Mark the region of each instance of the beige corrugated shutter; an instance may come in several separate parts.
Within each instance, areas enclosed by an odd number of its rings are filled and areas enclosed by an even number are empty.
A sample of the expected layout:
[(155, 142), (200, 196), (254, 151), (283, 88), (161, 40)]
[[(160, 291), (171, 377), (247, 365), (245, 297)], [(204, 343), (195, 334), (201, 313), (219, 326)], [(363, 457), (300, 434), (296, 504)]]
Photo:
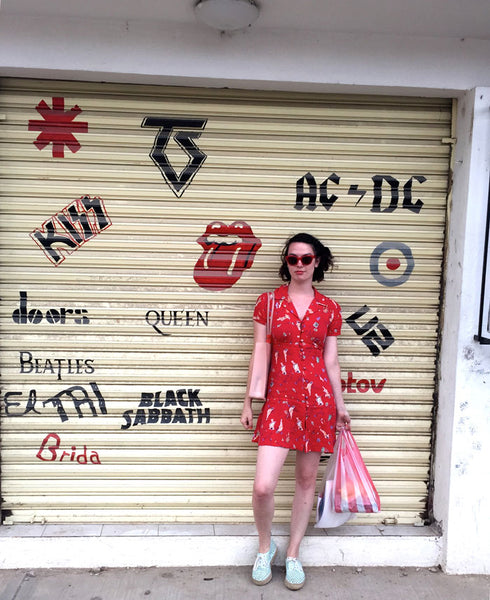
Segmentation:
[[(382, 513), (360, 517), (356, 522), (422, 523), (427, 515), (441, 280), (450, 155), (452, 105), (447, 99), (271, 93), (4, 79), (0, 91), (1, 227), (2, 510), (5, 522), (249, 522), (256, 447), (239, 423), (252, 337), (252, 311), (257, 294), (278, 285), (278, 255), (287, 236), (299, 231), (311, 232), (327, 242), (337, 259), (337, 269), (318, 288), (342, 304), (344, 323), (340, 348), (347, 403), (353, 418), (353, 431), (381, 495)], [(293, 455), (277, 488), (277, 520), (288, 520), (293, 487)]]

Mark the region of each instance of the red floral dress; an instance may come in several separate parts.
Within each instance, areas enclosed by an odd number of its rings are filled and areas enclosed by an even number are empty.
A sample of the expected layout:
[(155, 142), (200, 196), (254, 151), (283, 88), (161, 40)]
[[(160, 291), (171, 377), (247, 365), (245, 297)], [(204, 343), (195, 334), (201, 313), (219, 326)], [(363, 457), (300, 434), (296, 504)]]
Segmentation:
[[(260, 413), (252, 440), (260, 445), (278, 446), (308, 452), (332, 452), (335, 441), (336, 409), (331, 386), (326, 370), (323, 355), (325, 337), (340, 335), (342, 320), (339, 304), (316, 291), (314, 297), (302, 320), (300, 319), (288, 294), (288, 286), (284, 285), (274, 291), (274, 308), (271, 332), (272, 346), (267, 398)], [(267, 320), (267, 292), (258, 297), (254, 312), (254, 320), (265, 325)]]

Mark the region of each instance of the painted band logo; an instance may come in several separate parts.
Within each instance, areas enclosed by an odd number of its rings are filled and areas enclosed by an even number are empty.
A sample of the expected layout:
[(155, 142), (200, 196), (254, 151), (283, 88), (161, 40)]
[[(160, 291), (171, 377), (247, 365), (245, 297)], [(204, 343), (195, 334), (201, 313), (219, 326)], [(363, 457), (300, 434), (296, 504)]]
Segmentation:
[(62, 97), (52, 97), (52, 109), (43, 98), (35, 108), (44, 120), (32, 119), (28, 121), (28, 131), (40, 131), (39, 135), (33, 143), (40, 151), (52, 143), (52, 158), (64, 158), (64, 146), (70, 149), (72, 153), (77, 153), (81, 146), (74, 133), (86, 133), (88, 130), (88, 122), (74, 121), (82, 111), (77, 104), (68, 110), (65, 110), (65, 99)]
[(50, 324), (54, 324), (65, 325), (68, 321), (72, 321), (78, 325), (86, 325), (90, 323), (90, 319), (86, 316), (88, 312), (86, 309), (74, 309), (61, 307), (59, 308), (50, 308), (44, 312), (38, 308), (33, 308), (28, 311), (27, 306), (27, 292), (20, 290), (20, 301), (19, 308), (15, 309), (12, 314), (12, 319), (14, 323), (24, 325), (28, 323), (37, 325), (44, 320)]
[(101, 198), (85, 196), (76, 200), (64, 208), (58, 213), (47, 220), (40, 227), (33, 230), (30, 235), (51, 262), (57, 266), (65, 260), (66, 256), (72, 253), (112, 224)]
[(44, 438), (35, 457), (44, 462), (51, 462), (56, 461), (63, 462), (66, 457), (66, 462), (76, 462), (79, 464), (101, 464), (100, 458), (98, 452), (94, 450), (90, 450), (90, 455), (87, 454), (87, 446), (83, 445), (83, 450), (79, 450), (75, 445), (71, 446), (71, 451), (63, 450), (61, 446), (61, 439), (59, 435), (55, 433), (49, 433)]
[[(414, 269), (415, 263), (413, 255), (409, 246), (401, 242), (391, 241), (386, 241), (379, 244), (373, 251), (370, 258), (370, 270), (372, 275), (377, 282), (387, 287), (397, 287), (407, 282)], [(392, 276), (391, 274), (398, 270), (402, 264), (399, 258), (395, 255), (387, 259), (386, 264), (387, 272), (380, 272), (380, 264), (382, 255), (391, 251), (396, 251), (401, 254), (405, 262), (405, 269), (402, 273)]]
[(380, 355), (381, 351), (387, 350), (395, 341), (395, 339), (388, 328), (384, 324), (380, 322), (377, 316), (374, 316), (368, 321), (361, 326), (357, 321), (370, 311), (370, 307), (365, 305), (345, 319), (347, 324), (354, 330), (357, 335), (361, 337), (362, 342), (367, 346), (372, 355), (376, 357)]
[(202, 246), (203, 251), (194, 268), (194, 279), (201, 288), (212, 290), (223, 290), (232, 287), (240, 278), (245, 270), (251, 268), (256, 254), (262, 244), (261, 240), (255, 236), (249, 224), (243, 221), (236, 221), (228, 225), (220, 221), (214, 221), (208, 225), (204, 234), (196, 241)]
[[(328, 190), (330, 184), (340, 185), (341, 177), (335, 173), (330, 174), (323, 182), (318, 185), (313, 174), (309, 172), (296, 181), (296, 197), (295, 210), (302, 210), (304, 206), (304, 200), (308, 201), (306, 208), (311, 211), (317, 208), (317, 199), (328, 212), (339, 198), (335, 193), (329, 195)], [(390, 213), (399, 208), (400, 186), (400, 181), (391, 175), (376, 174), (372, 176), (373, 186), (373, 195), (371, 212), (381, 213)], [(417, 214), (421, 211), (424, 203), (419, 198), (413, 203), (412, 194), (412, 188), (414, 180), (421, 184), (427, 181), (426, 177), (419, 175), (412, 175), (403, 186), (403, 199), (401, 207)], [(359, 189), (359, 184), (352, 184), (347, 191), (347, 195), (359, 197), (355, 205), (356, 207), (367, 193), (367, 189)], [(390, 201), (388, 206), (382, 207), (383, 195), (383, 184), (388, 184)]]
[(60, 381), (63, 375), (69, 375), (92, 374), (95, 372), (94, 359), (86, 358), (48, 358), (36, 357), (29, 351), (19, 351), (19, 374), (48, 374), (57, 375), (57, 380)]
[(149, 309), (145, 316), (146, 323), (152, 327), (159, 335), (168, 336), (172, 334), (161, 330), (160, 326), (176, 328), (187, 327), (198, 327), (202, 325), (208, 326), (209, 316), (208, 311), (204, 311), (183, 309), (178, 310), (174, 309), (165, 309), (161, 310), (153, 309)]
[[(195, 130), (203, 130), (208, 119), (159, 117), (155, 116), (146, 116), (140, 127), (159, 129), (152, 149), (150, 153), (151, 158), (160, 171), (175, 196), (181, 197), (208, 156), (196, 146), (193, 140), (200, 138), (201, 132)], [(169, 159), (165, 152), (173, 130), (177, 130), (173, 137), (174, 140), (186, 154), (189, 158), (188, 163), (178, 175), (170, 163)]]
[(366, 379), (368, 378), (356, 379), (351, 371), (349, 371), (346, 379), (341, 379), (341, 383), (342, 391), (350, 394), (359, 393), (365, 394), (371, 390), (376, 394), (381, 393), (386, 383), (386, 377), (376, 382), (375, 378)]
[[(85, 415), (83, 409), (88, 410), (91, 417), (98, 417), (99, 413), (102, 415), (107, 415), (107, 409), (105, 400), (96, 382), (90, 382), (87, 387), (80, 385), (74, 385), (63, 389), (42, 402), (43, 409), (50, 404), (56, 411), (62, 423), (68, 421), (71, 415), (67, 412), (73, 406), (79, 419), (84, 418)], [(2, 398), (6, 417), (22, 417), (32, 413), (39, 415), (43, 413), (35, 408), (38, 401), (38, 393), (35, 389), (31, 389), (26, 400), (23, 391), (9, 391), (4, 393)], [(25, 406), (22, 405), (26, 402)]]
[(204, 423), (209, 424), (211, 419), (211, 412), (209, 407), (203, 408), (199, 395), (200, 389), (184, 388), (176, 390), (169, 389), (164, 392), (142, 392), (140, 401), (136, 412), (132, 410), (125, 411), (122, 416), (126, 423), (120, 426), (123, 431), (132, 427), (150, 424), (200, 424)]

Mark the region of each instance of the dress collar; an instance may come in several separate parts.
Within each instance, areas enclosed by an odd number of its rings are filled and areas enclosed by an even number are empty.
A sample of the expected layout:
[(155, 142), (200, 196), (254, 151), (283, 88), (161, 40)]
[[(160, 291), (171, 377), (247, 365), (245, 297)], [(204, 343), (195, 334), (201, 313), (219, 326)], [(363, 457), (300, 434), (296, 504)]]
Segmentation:
[[(314, 297), (310, 305), (305, 314), (305, 315), (313, 313), (319, 310), (324, 311), (327, 304), (327, 298), (322, 294), (314, 287)], [(286, 303), (288, 310), (296, 315), (296, 311), (294, 305), (289, 297), (288, 288), (288, 284), (286, 284), (281, 286), (275, 290), (275, 299), (281, 303)]]

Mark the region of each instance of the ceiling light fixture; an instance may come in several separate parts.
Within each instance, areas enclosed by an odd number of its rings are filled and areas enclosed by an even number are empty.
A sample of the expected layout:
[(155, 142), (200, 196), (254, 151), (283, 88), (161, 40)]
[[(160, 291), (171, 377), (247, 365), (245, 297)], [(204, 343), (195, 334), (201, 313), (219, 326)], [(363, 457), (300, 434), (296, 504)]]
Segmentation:
[(222, 31), (232, 31), (245, 28), (253, 24), (259, 15), (259, 8), (254, 0), (199, 0), (194, 7), (194, 11), (197, 19), (207, 25)]

